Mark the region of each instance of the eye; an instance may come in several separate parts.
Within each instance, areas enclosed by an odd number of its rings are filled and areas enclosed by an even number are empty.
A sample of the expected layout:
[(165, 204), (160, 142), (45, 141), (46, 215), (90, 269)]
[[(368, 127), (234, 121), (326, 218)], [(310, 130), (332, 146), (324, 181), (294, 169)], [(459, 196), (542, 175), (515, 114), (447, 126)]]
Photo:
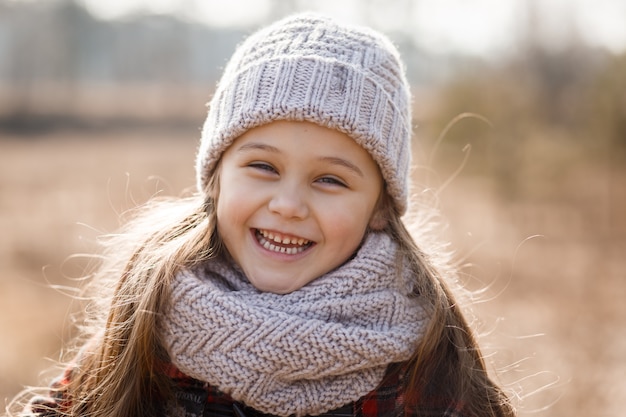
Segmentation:
[(249, 167), (262, 171), (266, 171), (272, 173), (273, 173), (277, 172), (273, 166), (267, 163), (263, 162), (253, 162), (246, 165)]
[(324, 176), (326, 177), (321, 177), (316, 180), (316, 182), (324, 184), (333, 185), (339, 186), (347, 188), (347, 184), (341, 180), (335, 177), (331, 176)]

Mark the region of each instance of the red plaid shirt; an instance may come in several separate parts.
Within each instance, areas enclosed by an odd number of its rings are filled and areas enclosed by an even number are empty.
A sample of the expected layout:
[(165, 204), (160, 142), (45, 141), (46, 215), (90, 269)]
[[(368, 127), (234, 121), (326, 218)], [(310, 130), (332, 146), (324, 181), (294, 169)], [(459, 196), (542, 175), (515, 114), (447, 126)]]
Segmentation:
[[(449, 401), (429, 401), (414, 407), (407, 406), (404, 400), (403, 383), (404, 367), (397, 365), (391, 365), (384, 379), (378, 388), (353, 403), (321, 415), (321, 417), (329, 416), (350, 417), (414, 417), (418, 416), (437, 417), (463, 417), (462, 407), (457, 403)], [(165, 367), (164, 372), (174, 381), (174, 396), (176, 400), (162, 407), (163, 411), (159, 417), (171, 416), (202, 417), (269, 417), (238, 402), (216, 388), (186, 375), (170, 364)], [(33, 398), (26, 410), (26, 415), (44, 417), (57, 417), (64, 416), (64, 410), (68, 409), (68, 401), (63, 394), (62, 388), (69, 383), (71, 376), (71, 369), (52, 384), (51, 396)]]

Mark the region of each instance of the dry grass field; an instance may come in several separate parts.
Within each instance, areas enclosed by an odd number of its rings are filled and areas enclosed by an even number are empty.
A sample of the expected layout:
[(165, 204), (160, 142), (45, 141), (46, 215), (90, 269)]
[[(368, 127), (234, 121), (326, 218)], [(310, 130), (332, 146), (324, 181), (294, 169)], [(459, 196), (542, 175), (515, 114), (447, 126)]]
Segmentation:
[[(621, 403), (626, 396), (626, 215), (626, 168), (592, 161), (571, 165), (552, 175), (530, 169), (518, 173), (518, 186), (542, 190), (515, 198), (504, 198), (498, 181), (474, 168), (454, 175), (462, 159), (460, 149), (441, 150), (429, 173), (448, 227), (442, 232), (456, 250), (463, 282), (472, 289), (486, 288), (475, 307), (478, 328), (493, 366), (501, 371), (501, 380), (523, 400), (516, 400), (523, 416), (575, 416), (616, 417), (623, 414)], [(194, 184), (193, 160), (198, 133), (193, 129), (56, 133), (40, 137), (4, 137), (0, 144), (0, 333), (3, 341), (0, 350), (0, 399), (11, 399), (23, 386), (39, 384), (39, 373), (52, 365), (71, 332), (71, 313), (77, 307), (65, 287), (75, 286), (86, 260), (72, 255), (94, 251), (97, 235), (116, 230), (119, 214), (157, 193), (176, 195)]]

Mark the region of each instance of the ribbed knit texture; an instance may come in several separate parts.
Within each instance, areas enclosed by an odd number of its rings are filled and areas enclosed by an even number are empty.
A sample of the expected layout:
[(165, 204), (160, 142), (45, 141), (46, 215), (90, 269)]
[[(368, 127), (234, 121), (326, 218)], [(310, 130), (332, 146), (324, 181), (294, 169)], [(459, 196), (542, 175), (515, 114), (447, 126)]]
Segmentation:
[(204, 192), (215, 165), (224, 151), (239, 136), (249, 129), (276, 120), (308, 121), (346, 133), (370, 153), (379, 166), (387, 185), (387, 191), (401, 214), (407, 210), (411, 123), (410, 93), (403, 66), (396, 48), (385, 36), (366, 28), (345, 26), (325, 17), (307, 13), (288, 17), (252, 35), (237, 49), (227, 66), (210, 103), (197, 158), (198, 188)]
[(162, 320), (162, 330), (166, 346), (174, 364), (185, 373), (212, 385), (258, 411), (280, 416), (299, 416), (320, 414), (357, 400), (377, 387), (390, 363), (405, 361), (410, 358), (423, 334), (427, 318), (418, 296), (411, 296), (411, 274), (398, 266), (396, 244), (386, 234), (370, 234), (354, 259), (296, 291), (285, 295), (258, 292), (239, 271), (226, 262), (210, 262), (203, 271), (181, 273), (174, 279), (171, 299)]

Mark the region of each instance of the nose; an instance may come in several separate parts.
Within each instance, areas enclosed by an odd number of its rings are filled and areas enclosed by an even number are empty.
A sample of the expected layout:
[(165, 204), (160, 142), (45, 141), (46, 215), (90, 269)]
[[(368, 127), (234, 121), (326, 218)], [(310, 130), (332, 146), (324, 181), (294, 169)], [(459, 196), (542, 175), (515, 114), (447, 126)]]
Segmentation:
[(305, 194), (299, 185), (295, 184), (284, 183), (276, 188), (269, 202), (268, 207), (270, 212), (278, 214), (284, 218), (293, 219), (302, 219), (308, 216), (309, 212), (309, 209)]

